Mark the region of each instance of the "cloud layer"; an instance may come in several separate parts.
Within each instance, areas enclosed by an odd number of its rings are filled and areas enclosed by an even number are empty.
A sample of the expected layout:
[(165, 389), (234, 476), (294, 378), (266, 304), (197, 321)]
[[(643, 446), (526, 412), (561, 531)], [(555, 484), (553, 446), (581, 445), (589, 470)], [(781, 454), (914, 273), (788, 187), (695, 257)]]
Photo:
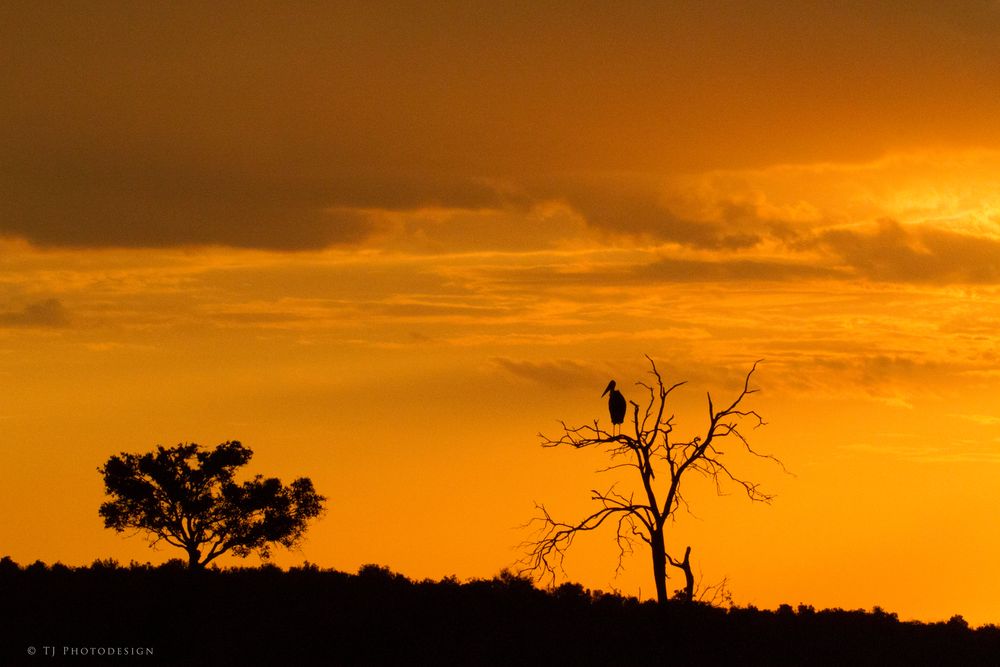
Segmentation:
[[(669, 243), (700, 251), (741, 253), (795, 233), (795, 225), (753, 200), (715, 196), (712, 211), (688, 211), (687, 203), (706, 194), (663, 187), (675, 176), (780, 164), (859, 163), (898, 148), (932, 144), (1000, 146), (994, 65), (1000, 51), (993, 36), (1000, 23), (995, 3), (964, 2), (960, 9), (927, 2), (784, 8), (644, 4), (611, 14), (595, 7), (429, 7), (402, 3), (390, 12), (366, 5), (283, 8), (185, 7), (6, 7), (0, 17), (0, 40), (5, 50), (0, 80), (14, 94), (0, 112), (0, 234), (24, 238), (39, 246), (150, 247), (209, 245), (294, 250), (382, 243), (385, 211), (418, 216), (425, 208), (496, 212), (526, 238), (538, 233), (524, 213), (542, 206), (565, 204), (605, 241)], [(821, 247), (864, 263), (835, 233)], [(924, 239), (944, 254), (949, 239)], [(952, 276), (948, 268), (929, 266), (934, 275)]]

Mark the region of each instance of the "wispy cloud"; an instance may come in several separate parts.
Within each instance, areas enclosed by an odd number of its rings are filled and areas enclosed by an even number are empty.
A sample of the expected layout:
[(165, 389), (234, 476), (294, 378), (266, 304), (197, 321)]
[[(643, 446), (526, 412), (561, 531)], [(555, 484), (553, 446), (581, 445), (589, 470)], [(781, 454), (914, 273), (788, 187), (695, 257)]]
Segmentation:
[(949, 443), (940, 445), (898, 444), (875, 444), (862, 442), (838, 446), (841, 450), (860, 455), (869, 455), (884, 456), (921, 464), (964, 463), (981, 464), (1000, 464), (1000, 446), (996, 443), (981, 445), (970, 443)]
[(593, 367), (570, 360), (562, 360), (551, 362), (542, 362), (514, 359), (503, 357), (494, 357), (491, 362), (516, 377), (557, 389), (563, 389), (574, 386), (590, 384), (599, 385), (605, 373)]
[(967, 414), (955, 413), (950, 416), (975, 423), (984, 426), (1000, 426), (1000, 414), (995, 415), (973, 414)]
[(838, 257), (857, 275), (874, 280), (911, 283), (952, 284), (958, 283), (993, 284), (1000, 282), (1000, 241), (928, 226), (904, 226), (895, 220), (882, 220), (874, 228), (858, 229), (834, 229), (822, 231), (814, 241), (818, 246), (828, 250)]
[(33, 327), (52, 328), (67, 327), (70, 322), (68, 312), (60, 300), (53, 298), (27, 304), (20, 308), (0, 312), (0, 327)]

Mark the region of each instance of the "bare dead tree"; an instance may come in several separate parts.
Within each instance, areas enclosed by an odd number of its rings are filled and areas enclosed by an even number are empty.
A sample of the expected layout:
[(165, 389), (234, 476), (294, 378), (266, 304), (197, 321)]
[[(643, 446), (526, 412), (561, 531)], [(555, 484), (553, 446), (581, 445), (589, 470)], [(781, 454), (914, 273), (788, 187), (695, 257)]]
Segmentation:
[(602, 470), (634, 469), (641, 484), (640, 492), (620, 493), (614, 484), (605, 491), (591, 490), (591, 497), (599, 508), (579, 522), (567, 523), (554, 519), (544, 505), (536, 505), (539, 515), (530, 523), (540, 527), (535, 539), (522, 545), (526, 550), (522, 571), (555, 579), (557, 569), (561, 570), (566, 553), (578, 535), (596, 530), (606, 524), (614, 526), (616, 543), (619, 549), (618, 570), (622, 569), (624, 556), (631, 552), (636, 538), (649, 546), (658, 602), (668, 601), (666, 565), (669, 561), (686, 572), (688, 595), (693, 595), (693, 581), (690, 577), (689, 549), (683, 560), (668, 559), (665, 538), (668, 521), (686, 501), (682, 493), (682, 481), (694, 474), (713, 481), (720, 495), (728, 484), (741, 489), (751, 501), (769, 503), (773, 498), (755, 483), (738, 475), (723, 458), (722, 444), (733, 441), (749, 454), (781, 464), (777, 457), (754, 450), (742, 429), (747, 425), (756, 428), (766, 423), (755, 410), (743, 408), (744, 401), (759, 390), (751, 388), (750, 382), (759, 362), (755, 362), (746, 376), (742, 390), (725, 408), (718, 409), (708, 393), (708, 426), (703, 435), (687, 441), (673, 441), (674, 415), (667, 412), (667, 399), (683, 382), (667, 386), (652, 359), (647, 356), (653, 381), (636, 383), (649, 394), (644, 407), (633, 401), (631, 423), (617, 434), (606, 431), (597, 420), (588, 425), (572, 427), (561, 421), (563, 432), (557, 439), (540, 434), (543, 447), (604, 448), (612, 463)]

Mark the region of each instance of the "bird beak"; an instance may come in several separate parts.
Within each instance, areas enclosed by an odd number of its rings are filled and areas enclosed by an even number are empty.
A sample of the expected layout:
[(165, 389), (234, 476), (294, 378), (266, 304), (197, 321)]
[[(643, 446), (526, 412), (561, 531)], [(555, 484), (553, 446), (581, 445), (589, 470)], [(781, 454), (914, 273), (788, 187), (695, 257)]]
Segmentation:
[(602, 397), (610, 392), (612, 388), (613, 388), (615, 384), (612, 380), (601, 395)]

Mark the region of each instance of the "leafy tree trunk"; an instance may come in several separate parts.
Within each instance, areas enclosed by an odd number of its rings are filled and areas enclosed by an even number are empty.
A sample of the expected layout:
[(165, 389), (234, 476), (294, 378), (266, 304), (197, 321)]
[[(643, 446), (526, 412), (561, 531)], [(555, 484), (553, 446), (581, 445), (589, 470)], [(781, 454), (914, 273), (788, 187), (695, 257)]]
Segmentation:
[(190, 547), (187, 549), (189, 558), (188, 567), (191, 570), (197, 570), (203, 568), (200, 562), (201, 556), (200, 551), (195, 547)]
[(653, 574), (656, 587), (657, 598), (658, 604), (665, 604), (668, 600), (666, 580), (666, 557), (664, 537), (662, 527), (652, 531), (650, 542), (649, 541), (653, 563)]

